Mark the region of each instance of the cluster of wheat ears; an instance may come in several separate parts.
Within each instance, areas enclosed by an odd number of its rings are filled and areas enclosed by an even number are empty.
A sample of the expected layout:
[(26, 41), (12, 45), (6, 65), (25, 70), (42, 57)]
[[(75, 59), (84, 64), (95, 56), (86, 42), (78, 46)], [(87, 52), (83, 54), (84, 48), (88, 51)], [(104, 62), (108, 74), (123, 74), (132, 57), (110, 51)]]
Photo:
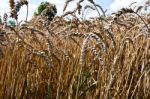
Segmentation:
[[(105, 11), (97, 4), (92, 0), (88, 0), (91, 5), (81, 6), (86, 0), (79, 0), (77, 3), (77, 7), (72, 11), (65, 11), (69, 3), (73, 3), (74, 0), (67, 0), (64, 7), (64, 15), (55, 17), (50, 23), (44, 16), (39, 16), (34, 18), (30, 21), (23, 24), (18, 23), (16, 27), (9, 27), (4, 22), (5, 27), (0, 32), (0, 99), (66, 99), (150, 99), (150, 26), (150, 14), (141, 15), (141, 11), (149, 6), (149, 1), (143, 6), (138, 6), (133, 9), (129, 8), (124, 8), (114, 14), (107, 16)], [(10, 0), (11, 16), (17, 20), (17, 13), (23, 4), (28, 5), (27, 0), (21, 0), (15, 5), (14, 0)], [(85, 17), (78, 18), (77, 14), (82, 14), (89, 9), (96, 11), (100, 16), (87, 21)], [(67, 19), (66, 16), (71, 16), (71, 19)]]

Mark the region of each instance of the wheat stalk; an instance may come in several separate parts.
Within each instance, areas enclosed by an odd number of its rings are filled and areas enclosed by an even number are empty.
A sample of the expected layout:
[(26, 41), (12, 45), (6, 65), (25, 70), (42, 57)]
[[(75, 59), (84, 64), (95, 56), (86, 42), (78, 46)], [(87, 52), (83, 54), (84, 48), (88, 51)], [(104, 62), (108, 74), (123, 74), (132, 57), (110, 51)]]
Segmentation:
[(71, 2), (75, 0), (66, 0), (64, 7), (63, 12), (65, 11), (67, 7), (70, 2)]
[(9, 0), (10, 9), (13, 10), (15, 6), (15, 4), (14, 0)]

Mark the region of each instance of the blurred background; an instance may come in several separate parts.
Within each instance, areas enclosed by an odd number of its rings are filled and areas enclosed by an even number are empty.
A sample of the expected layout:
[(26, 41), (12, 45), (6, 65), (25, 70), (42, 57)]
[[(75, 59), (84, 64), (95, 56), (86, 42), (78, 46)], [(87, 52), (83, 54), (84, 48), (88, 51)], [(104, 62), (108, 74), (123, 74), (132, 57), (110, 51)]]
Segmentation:
[[(117, 11), (123, 7), (128, 7), (131, 3), (136, 2), (134, 5), (135, 6), (139, 5), (143, 5), (147, 0), (94, 0), (95, 2), (101, 6), (105, 11), (107, 8), (107, 14), (109, 14), (113, 12), (116, 12)], [(57, 8), (58, 13), (56, 14), (59, 15), (63, 14), (63, 9), (65, 2), (65, 0), (28, 0), (29, 4), (29, 14), (28, 19), (29, 21), (32, 17), (34, 12), (39, 4), (44, 1), (49, 1), (51, 3), (55, 4)], [(2, 17), (5, 12), (8, 14), (10, 12), (9, 5), (9, 0), (0, 0), (0, 14)], [(19, 14), (19, 20), (24, 20), (26, 16), (26, 6), (23, 6), (20, 11)], [(98, 16), (96, 10), (95, 12), (93, 11), (88, 11), (86, 14), (87, 17), (93, 17)], [(71, 2), (73, 3), (69, 5), (66, 11), (69, 10), (73, 10), (76, 6), (76, 2), (79, 0), (74, 0), (74, 2)], [(83, 5), (85, 5), (89, 3), (88, 0), (86, 3), (85, 1)]]

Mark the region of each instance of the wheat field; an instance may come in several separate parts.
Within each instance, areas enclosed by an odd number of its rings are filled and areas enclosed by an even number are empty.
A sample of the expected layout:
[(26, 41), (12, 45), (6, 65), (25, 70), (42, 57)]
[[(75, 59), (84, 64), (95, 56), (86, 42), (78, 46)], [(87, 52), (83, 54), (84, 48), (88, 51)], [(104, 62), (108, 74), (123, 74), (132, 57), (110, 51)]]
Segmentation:
[[(0, 31), (0, 99), (149, 99), (150, 97), (150, 26), (149, 28), (150, 20), (150, 15), (148, 14), (144, 15), (140, 14), (142, 7), (137, 7), (137, 9), (125, 8), (111, 15), (107, 16), (101, 7), (92, 0), (88, 0), (92, 6), (86, 6), (85, 9), (92, 9), (100, 14), (100, 17), (96, 18), (91, 18), (91, 20), (79, 19), (77, 15), (81, 13), (82, 3), (85, 0), (80, 0), (77, 4), (77, 8), (72, 11), (68, 11), (61, 16), (56, 16), (52, 21), (48, 21), (44, 16), (36, 17), (24, 24), (19, 24), (15, 27), (4, 26), (6, 24), (1, 24), (2, 29)], [(67, 1), (64, 7), (64, 12), (69, 3), (74, 0), (67, 0)], [(12, 0), (10, 0), (10, 6), (13, 10), (14, 5)], [(69, 20), (64, 19), (69, 15), (73, 18)]]

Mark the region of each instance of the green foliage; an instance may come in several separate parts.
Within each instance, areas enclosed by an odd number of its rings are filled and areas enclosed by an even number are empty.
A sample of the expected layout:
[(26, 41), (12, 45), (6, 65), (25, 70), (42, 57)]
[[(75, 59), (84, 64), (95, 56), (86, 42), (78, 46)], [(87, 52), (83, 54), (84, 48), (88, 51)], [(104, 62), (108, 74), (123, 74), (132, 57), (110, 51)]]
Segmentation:
[(7, 23), (7, 25), (11, 27), (15, 27), (16, 25), (16, 23), (14, 19), (9, 19)]
[(48, 2), (41, 2), (41, 4), (36, 8), (38, 9), (34, 12), (34, 16), (39, 16), (40, 15), (48, 17), (49, 21), (50, 19), (50, 22), (57, 13), (57, 11), (56, 6)]

